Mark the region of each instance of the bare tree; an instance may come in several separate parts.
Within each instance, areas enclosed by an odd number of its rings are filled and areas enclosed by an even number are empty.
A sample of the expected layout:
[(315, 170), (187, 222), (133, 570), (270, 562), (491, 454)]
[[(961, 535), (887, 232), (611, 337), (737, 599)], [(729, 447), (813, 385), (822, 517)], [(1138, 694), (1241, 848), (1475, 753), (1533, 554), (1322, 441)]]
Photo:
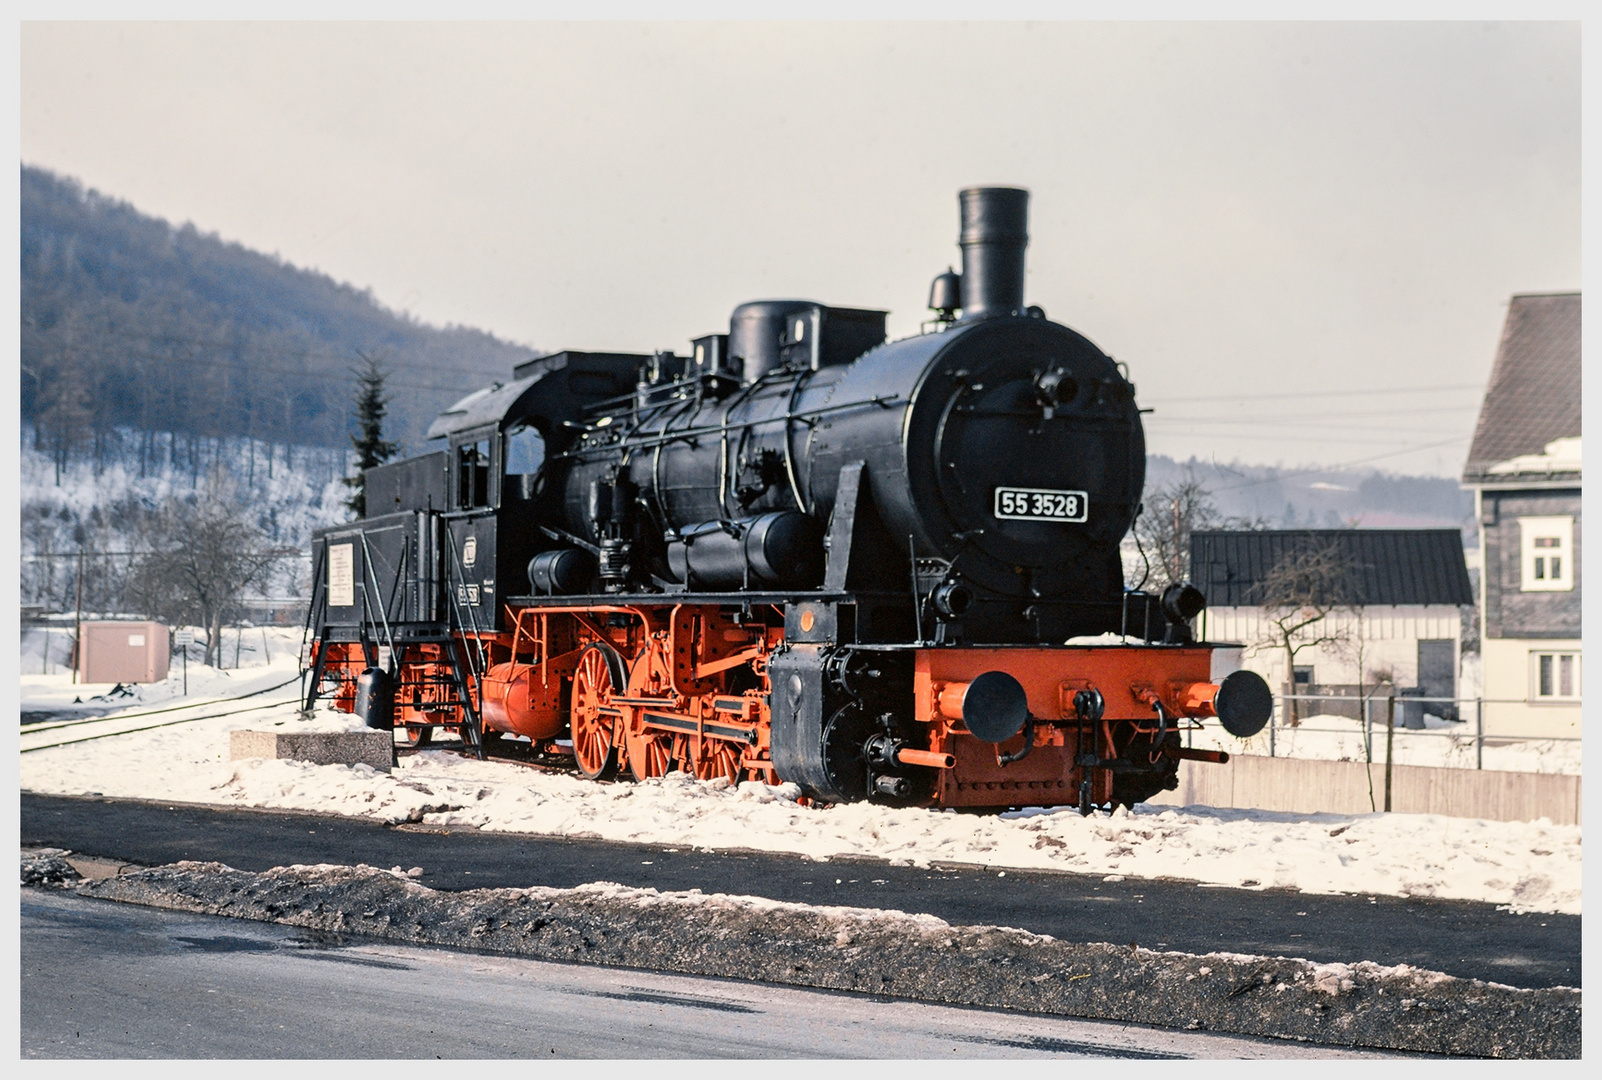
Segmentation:
[(138, 524), (139, 547), (144, 553), (131, 570), (129, 590), (134, 603), (153, 616), (175, 623), (200, 625), (207, 632), (204, 663), (218, 665), (222, 624), (238, 612), (238, 600), (246, 590), (269, 576), (279, 557), (260, 530), (249, 520), (230, 483), (216, 472), (201, 493), (191, 498), (171, 498)]
[(1267, 527), (1265, 521), (1223, 516), (1213, 501), (1210, 490), (1191, 472), (1187, 471), (1183, 477), (1149, 490), (1143, 498), (1142, 509), (1134, 524), (1135, 534), (1150, 567), (1150, 576), (1158, 590), (1174, 583), (1191, 580), (1190, 551), (1193, 531), (1215, 529), (1259, 529)]
[(1323, 646), (1349, 647), (1351, 631), (1332, 615), (1347, 605), (1347, 585), (1354, 568), (1335, 543), (1314, 541), (1286, 552), (1265, 575), (1257, 588), (1257, 600), (1261, 610), (1261, 632), (1257, 646), (1279, 650), (1284, 655), (1290, 692), (1287, 696), (1287, 723), (1293, 726), (1300, 722), (1295, 696), (1295, 670), (1298, 654)]
[(1143, 499), (1142, 510), (1134, 525), (1136, 537), (1147, 559), (1155, 586), (1159, 589), (1172, 583), (1189, 579), (1189, 552), (1191, 531), (1221, 527), (1225, 522), (1211, 499), (1209, 491), (1194, 475), (1187, 473), (1184, 477), (1148, 491)]
[[(1372, 704), (1388, 686), (1394, 694), (1394, 688), (1399, 681), (1390, 662), (1371, 663), (1372, 655), (1363, 605), (1353, 603), (1346, 606), (1343, 613), (1349, 620), (1346, 637), (1339, 648), (1353, 664), (1357, 674), (1358, 721), (1363, 743), (1365, 763), (1372, 765), (1373, 753), (1371, 716)], [(1372, 772), (1367, 776), (1371, 810), (1376, 809), (1374, 797)]]

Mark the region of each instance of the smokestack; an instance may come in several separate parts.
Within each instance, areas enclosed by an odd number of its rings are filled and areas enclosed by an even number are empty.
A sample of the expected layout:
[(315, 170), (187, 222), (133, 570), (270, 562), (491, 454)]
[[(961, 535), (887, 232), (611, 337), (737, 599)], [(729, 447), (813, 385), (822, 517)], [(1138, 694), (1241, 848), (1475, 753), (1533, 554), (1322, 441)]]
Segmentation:
[(962, 228), (959, 240), (962, 252), (962, 315), (965, 320), (1020, 312), (1024, 307), (1025, 248), (1027, 244), (1027, 213), (1029, 193), (1026, 189), (995, 187), (975, 187), (959, 192)]

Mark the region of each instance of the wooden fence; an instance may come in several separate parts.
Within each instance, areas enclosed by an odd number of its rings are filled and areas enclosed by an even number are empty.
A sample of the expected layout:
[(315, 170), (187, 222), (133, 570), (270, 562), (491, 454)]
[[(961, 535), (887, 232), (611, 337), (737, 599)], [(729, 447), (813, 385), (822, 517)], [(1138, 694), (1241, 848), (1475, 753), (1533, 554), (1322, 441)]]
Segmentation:
[[(1373, 784), (1373, 808), (1384, 808), (1384, 764), (1245, 756), (1234, 756), (1227, 765), (1180, 762), (1180, 788), (1148, 800), (1152, 804), (1248, 808), (1305, 813), (1363, 814), (1371, 811), (1369, 777)], [(1395, 765), (1392, 777), (1392, 811), (1512, 821), (1546, 818), (1557, 824), (1580, 824), (1581, 807), (1581, 777), (1568, 775)]]

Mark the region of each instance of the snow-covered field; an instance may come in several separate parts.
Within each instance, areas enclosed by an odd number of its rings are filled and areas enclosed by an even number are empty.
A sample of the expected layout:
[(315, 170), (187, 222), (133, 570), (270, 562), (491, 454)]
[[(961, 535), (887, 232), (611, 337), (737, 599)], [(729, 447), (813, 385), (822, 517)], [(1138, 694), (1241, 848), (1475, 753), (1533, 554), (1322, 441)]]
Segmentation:
[[(23, 709), (123, 704), (128, 716), (23, 733), (20, 779), (24, 790), (310, 810), (397, 821), (718, 849), (754, 849), (826, 859), (861, 855), (917, 864), (948, 862), (1134, 877), (1174, 877), (1220, 886), (1475, 899), (1529, 911), (1581, 912), (1581, 831), (1579, 827), (1399, 814), (1342, 815), (1154, 807), (1085, 819), (1072, 810), (1032, 810), (989, 816), (857, 804), (821, 809), (800, 806), (794, 785), (703, 783), (678, 775), (643, 783), (598, 784), (503, 762), (475, 762), (442, 750), (409, 755), (392, 775), (361, 766), (317, 766), (291, 761), (228, 761), (228, 732), (235, 729), (350, 730), (361, 726), (351, 715), (321, 710), (310, 721), (296, 718), (296, 683), (232, 704), (217, 700), (266, 689), (296, 676), (298, 633), (272, 630), (272, 660), (220, 673), (191, 664), (188, 699), (177, 700), (177, 676), (113, 703), (92, 701), (110, 687), (72, 686), (65, 675), (22, 676)], [(150, 729), (36, 751), (31, 748), (141, 727)], [(247, 707), (255, 711), (176, 724), (168, 722)]]

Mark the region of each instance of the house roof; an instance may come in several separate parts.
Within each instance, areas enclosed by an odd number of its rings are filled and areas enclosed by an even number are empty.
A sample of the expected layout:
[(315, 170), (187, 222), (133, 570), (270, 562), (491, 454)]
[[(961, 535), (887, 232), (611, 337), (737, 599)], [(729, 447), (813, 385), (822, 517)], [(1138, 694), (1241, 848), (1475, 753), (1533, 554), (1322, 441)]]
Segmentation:
[[(1581, 294), (1573, 293), (1513, 296), (1463, 474), (1466, 484), (1491, 477), (1491, 467), (1518, 457), (1544, 456), (1547, 446), (1557, 440), (1581, 436)], [(1495, 477), (1501, 482), (1513, 474), (1503, 469)], [(1549, 476), (1550, 469), (1535, 470)]]
[(1258, 605), (1263, 581), (1282, 559), (1297, 552), (1329, 547), (1347, 569), (1331, 597), (1336, 603), (1358, 605), (1468, 605), (1474, 602), (1458, 529), (1306, 529), (1300, 530), (1196, 531), (1191, 534), (1191, 576), (1213, 607)]

